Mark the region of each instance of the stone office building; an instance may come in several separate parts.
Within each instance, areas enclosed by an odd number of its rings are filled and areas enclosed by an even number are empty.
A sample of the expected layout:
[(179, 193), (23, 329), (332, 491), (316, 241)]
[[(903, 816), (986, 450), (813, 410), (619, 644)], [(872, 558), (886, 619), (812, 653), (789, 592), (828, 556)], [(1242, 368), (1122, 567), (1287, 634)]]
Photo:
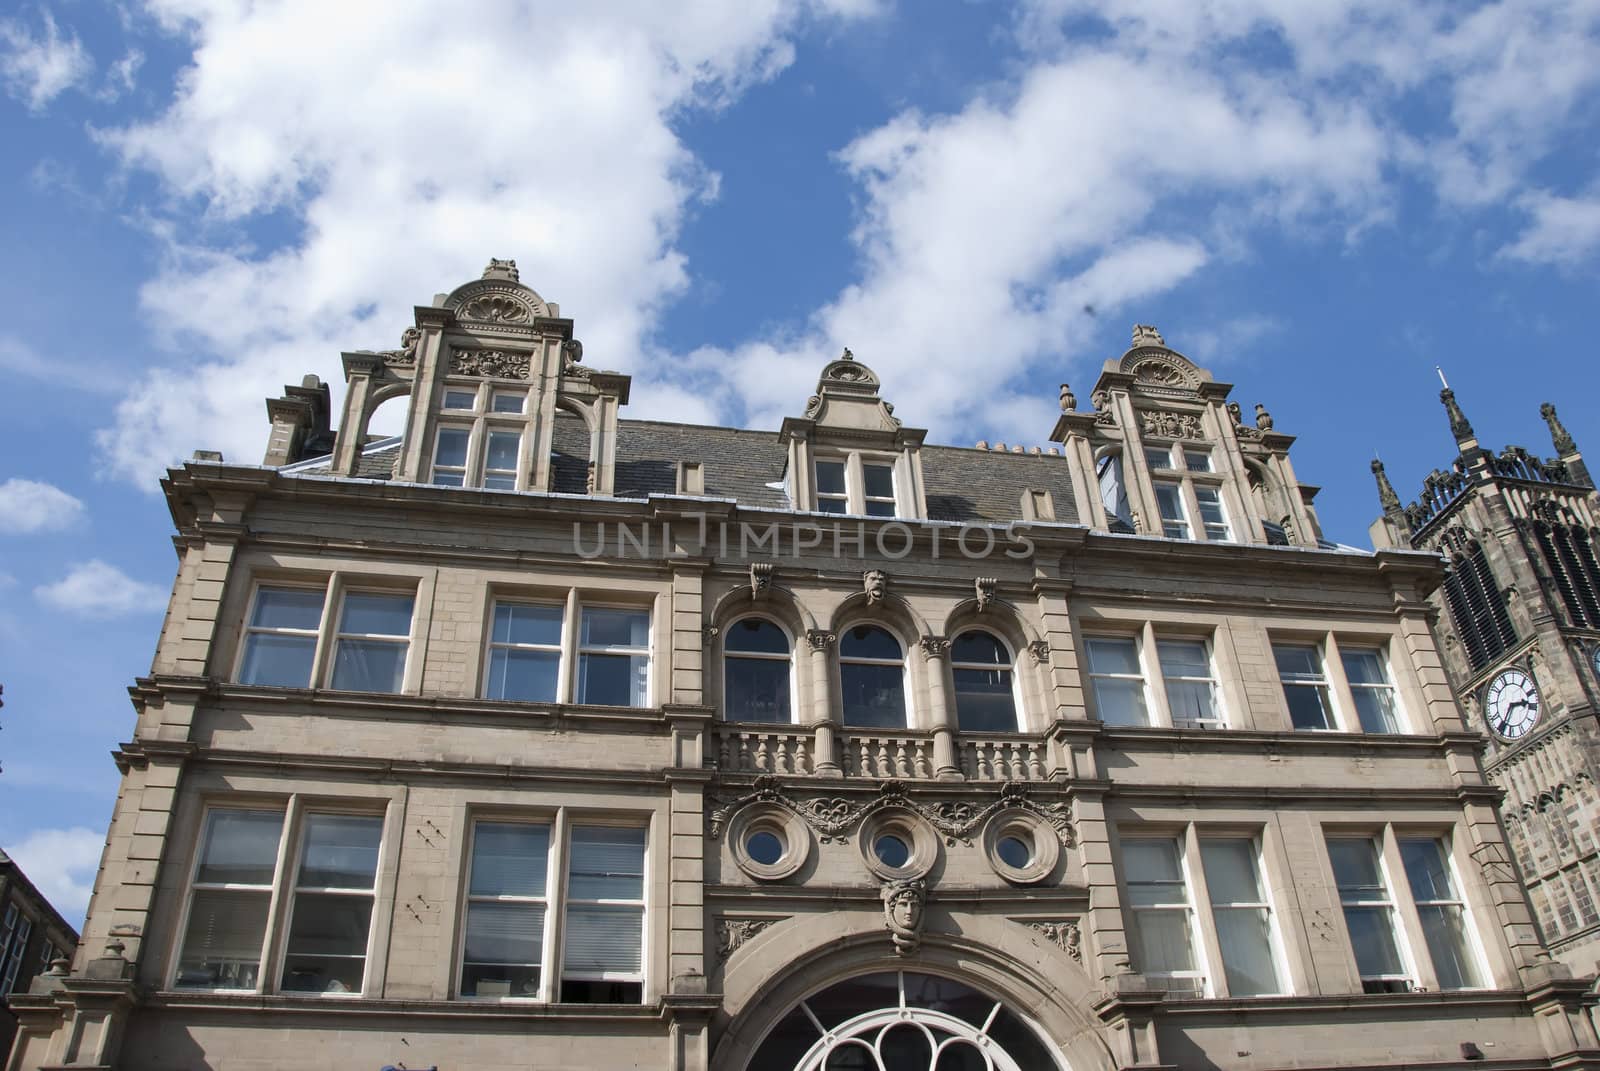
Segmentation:
[(39, 890), (10, 856), (0, 849), (0, 1051), (9, 1051), (17, 1028), (16, 1018), (8, 1005), (13, 994), (26, 994), (34, 978), (49, 971), (57, 961), (70, 957), (76, 948), (78, 934)]
[[(326, 387), (312, 379), (268, 403), (272, 429), (263, 466), (198, 458), (167, 477), (180, 567), (153, 668), (133, 689), (138, 722), (117, 756), (123, 780), (79, 961), (20, 1000), (24, 1033), (9, 1068), (153, 1068), (1018, 1069), (1600, 1067), (1587, 989), (1540, 946), (1479, 761), (1483, 740), (1464, 726), (1428, 626), (1439, 559), (1408, 548), (1365, 553), (1328, 545), (1269, 414), (1246, 424), (1229, 391), (1145, 326), (1100, 375), (1084, 409), (1066, 386), (1048, 448), (935, 446), (891, 409), (872, 370), (846, 351), (778, 429), (744, 430), (623, 419), (630, 379), (586, 365), (569, 321), (499, 261), (482, 276), (420, 307), (398, 350), (344, 354), (347, 383), (336, 435)], [(399, 439), (370, 439), (370, 413), (391, 397), (407, 412)]]
[(1600, 970), (1600, 794), (1600, 725), (1600, 500), (1581, 454), (1550, 403), (1541, 407), (1556, 456), (1548, 460), (1514, 445), (1496, 454), (1483, 447), (1450, 389), (1441, 392), (1458, 452), (1449, 470), (1430, 473), (1417, 500), (1404, 508), (1378, 461), (1373, 466), (1385, 515), (1373, 525), (1374, 545), (1429, 549), (1446, 556), (1449, 571), (1434, 596), (1444, 663), (1470, 724), (1488, 737), (1487, 777), (1505, 792), (1501, 815), (1545, 939), (1554, 954), (1582, 976)]

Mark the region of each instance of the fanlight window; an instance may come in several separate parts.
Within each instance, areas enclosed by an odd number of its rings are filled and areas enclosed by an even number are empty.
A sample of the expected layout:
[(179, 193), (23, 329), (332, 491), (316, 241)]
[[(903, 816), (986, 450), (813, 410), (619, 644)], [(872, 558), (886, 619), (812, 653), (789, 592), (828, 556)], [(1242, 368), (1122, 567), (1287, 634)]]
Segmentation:
[(958, 981), (906, 971), (865, 975), (834, 986), (803, 1000), (771, 1030), (747, 1066), (752, 1071), (834, 1071), (839, 1068), (866, 1071), (1051, 1071), (1061, 1066), (1030, 1027), (998, 1001)]
[(791, 647), (788, 636), (775, 623), (759, 618), (746, 618), (735, 623), (727, 629), (724, 645), (724, 718), (730, 722), (787, 723), (792, 721), (790, 681)]
[(963, 732), (1016, 732), (1019, 727), (1013, 688), (1013, 660), (1007, 647), (995, 635), (982, 631), (968, 631), (958, 636), (952, 644), (951, 660), (958, 725)]
[(847, 631), (841, 639), (839, 656), (844, 725), (851, 726), (886, 728), (905, 728), (907, 724), (904, 653), (899, 641), (884, 629), (871, 625), (859, 625)]

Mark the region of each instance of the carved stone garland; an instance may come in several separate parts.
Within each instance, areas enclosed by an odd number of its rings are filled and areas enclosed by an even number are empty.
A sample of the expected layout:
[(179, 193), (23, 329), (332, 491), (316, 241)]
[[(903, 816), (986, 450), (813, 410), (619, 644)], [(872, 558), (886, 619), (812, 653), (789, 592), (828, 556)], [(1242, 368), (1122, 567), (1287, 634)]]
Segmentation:
[(772, 918), (754, 918), (721, 916), (717, 920), (716, 927), (717, 943), (716, 952), (718, 960), (726, 960), (743, 945), (779, 920)]
[(529, 375), (530, 354), (510, 351), (481, 349), (456, 349), (451, 352), (450, 367), (451, 374), (527, 380)]
[(1205, 439), (1205, 434), (1201, 428), (1198, 416), (1194, 414), (1160, 410), (1141, 411), (1141, 417), (1144, 434), (1170, 438), (1197, 439)]
[(1026, 921), (1026, 925), (1059, 947), (1076, 961), (1082, 964), (1081, 930), (1077, 919), (1055, 921)]
[(1041, 804), (1031, 798), (1029, 786), (1020, 782), (1006, 782), (1000, 789), (998, 798), (982, 806), (960, 801), (942, 801), (931, 805), (911, 798), (904, 783), (894, 780), (881, 781), (877, 796), (864, 802), (846, 797), (791, 798), (773, 775), (760, 775), (754, 780), (751, 791), (724, 803), (713, 798), (707, 802), (720, 803), (709, 812), (709, 837), (717, 839), (734, 813), (749, 803), (760, 802), (780, 806), (799, 817), (815, 830), (822, 842), (848, 843), (849, 835), (864, 819), (885, 808), (896, 807), (910, 810), (929, 822), (945, 839), (947, 845), (972, 843), (972, 837), (992, 815), (1008, 808), (1022, 809), (1042, 819), (1055, 830), (1063, 846), (1072, 847), (1076, 843), (1068, 803)]

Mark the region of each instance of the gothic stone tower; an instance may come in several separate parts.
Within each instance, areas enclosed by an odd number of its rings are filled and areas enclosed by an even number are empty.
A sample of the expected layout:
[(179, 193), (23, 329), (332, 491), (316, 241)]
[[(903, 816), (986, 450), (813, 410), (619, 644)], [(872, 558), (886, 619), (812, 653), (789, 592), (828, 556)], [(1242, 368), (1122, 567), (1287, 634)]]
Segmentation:
[(1497, 455), (1482, 447), (1449, 388), (1440, 392), (1459, 451), (1449, 471), (1431, 472), (1417, 501), (1403, 508), (1378, 460), (1371, 463), (1385, 515), (1371, 527), (1374, 545), (1436, 550), (1447, 558), (1447, 579), (1433, 597), (1446, 670), (1468, 716), (1487, 735), (1486, 774), (1505, 794), (1501, 815), (1551, 950), (1580, 975), (1600, 969), (1600, 797), (1595, 782), (1600, 761), (1600, 574), (1600, 497), (1571, 437), (1548, 402), (1541, 407), (1558, 458), (1547, 462), (1515, 445)]

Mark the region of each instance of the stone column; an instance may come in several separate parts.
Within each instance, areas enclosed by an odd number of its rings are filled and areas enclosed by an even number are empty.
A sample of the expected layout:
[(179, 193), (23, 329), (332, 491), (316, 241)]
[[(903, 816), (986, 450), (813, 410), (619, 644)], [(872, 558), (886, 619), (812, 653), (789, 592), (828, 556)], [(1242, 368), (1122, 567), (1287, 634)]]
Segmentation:
[(959, 727), (957, 716), (946, 685), (946, 669), (951, 643), (949, 638), (936, 636), (922, 636), (919, 641), (928, 674), (929, 702), (933, 734), (933, 760), (935, 777), (942, 780), (960, 780), (963, 776), (958, 763), (955, 735)]
[(821, 776), (840, 776), (842, 771), (838, 762), (837, 730), (839, 723), (834, 714), (835, 708), (829, 654), (837, 639), (836, 633), (830, 631), (814, 629), (805, 634), (811, 653), (812, 703), (805, 722), (814, 728), (814, 772)]

